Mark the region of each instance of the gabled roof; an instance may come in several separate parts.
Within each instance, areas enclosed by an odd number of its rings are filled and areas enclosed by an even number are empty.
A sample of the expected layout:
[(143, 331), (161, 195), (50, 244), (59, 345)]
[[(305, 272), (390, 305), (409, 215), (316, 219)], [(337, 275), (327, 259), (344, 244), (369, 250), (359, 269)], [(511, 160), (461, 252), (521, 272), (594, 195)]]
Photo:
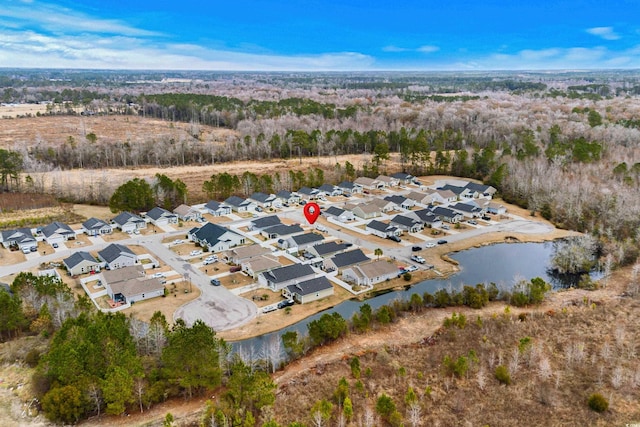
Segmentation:
[(101, 273), (106, 282), (110, 285), (127, 281), (131, 280), (145, 277), (144, 269), (140, 264), (135, 266), (129, 266), (118, 269), (112, 270), (106, 270)]
[(334, 242), (326, 242), (328, 243), (319, 244), (314, 246), (314, 250), (318, 253), (319, 256), (323, 256), (341, 251), (342, 251), (348, 248), (347, 244)]
[(217, 201), (213, 200), (211, 200), (205, 204), (205, 208), (206, 208), (212, 211), (216, 211), (222, 208), (230, 209), (230, 207)]
[(259, 230), (281, 224), (280, 218), (276, 215), (269, 216), (260, 218), (251, 221), (252, 227)]
[(479, 207), (471, 205), (472, 204), (462, 203), (455, 203), (457, 204), (451, 206), (452, 209), (465, 212), (472, 213), (478, 213), (482, 211)]
[(276, 192), (276, 197), (285, 200), (287, 200), (293, 196), (294, 196), (294, 194), (290, 192), (285, 190), (282, 190), (277, 193)]
[(66, 224), (59, 222), (55, 221), (47, 225), (42, 228), (42, 233), (45, 237), (49, 237), (56, 233), (65, 234), (75, 234), (71, 227)]
[(126, 211), (122, 212), (114, 218), (111, 220), (118, 225), (125, 225), (126, 223), (131, 221), (136, 222), (144, 222), (144, 220), (138, 216)]
[(242, 259), (249, 258), (269, 253), (271, 253), (271, 250), (256, 244), (252, 245), (244, 246), (234, 248), (229, 250), (228, 253), (237, 258)]
[(110, 263), (117, 259), (120, 255), (125, 254), (136, 257), (133, 251), (127, 247), (120, 244), (115, 243), (111, 244), (101, 251), (98, 252), (99, 257), (108, 263)]
[(421, 223), (422, 222), (418, 220), (407, 216), (401, 215), (396, 215), (391, 221), (391, 223), (394, 223), (402, 225), (407, 227), (411, 227), (417, 223)]
[(336, 186), (339, 187), (339, 188), (353, 190), (351, 189), (355, 188), (355, 184), (353, 182), (347, 181), (343, 181)]
[(413, 191), (408, 194), (407, 195), (406, 197), (417, 202), (421, 202), (427, 195), (427, 194), (421, 192)]
[(214, 245), (216, 243), (221, 240), (221, 237), (227, 233), (238, 234), (226, 228), (213, 223), (208, 223), (203, 226), (199, 228), (194, 231), (193, 230), (189, 232), (192, 235), (199, 241), (204, 242), (210, 246)]
[(423, 222), (428, 223), (432, 223), (438, 220), (438, 219), (437, 215), (432, 212), (431, 210), (427, 209), (423, 209), (416, 211), (412, 211), (412, 214), (414, 214)]
[(385, 197), (384, 200), (387, 201), (391, 202), (399, 206), (401, 206), (407, 199), (406, 197), (398, 195), (391, 195)]
[(403, 172), (398, 172), (391, 175), (394, 178), (401, 180), (411, 180), (415, 177), (414, 176)]
[(361, 210), (364, 214), (371, 213), (379, 213), (381, 208), (375, 203), (372, 202), (368, 203), (362, 203), (357, 205), (352, 209), (355, 210), (356, 208)]
[(1, 231), (2, 241), (6, 242), (7, 241), (15, 241), (16, 243), (20, 243), (24, 241), (36, 241), (32, 234), (31, 229), (27, 228), (17, 228), (19, 229)]
[(378, 181), (371, 178), (365, 177), (358, 177), (354, 182), (355, 184), (365, 186), (372, 186), (379, 182)]
[(362, 251), (361, 249), (357, 249), (350, 251), (341, 253), (334, 256), (331, 259), (333, 263), (337, 268), (341, 268), (347, 266), (362, 263), (370, 260)]
[(312, 233), (307, 233), (295, 236), (290, 237), (297, 245), (301, 245), (310, 244), (310, 243), (322, 241), (324, 238), (323, 236), (317, 233), (311, 232)]
[(448, 190), (452, 192), (456, 195), (459, 195), (465, 192), (466, 188), (465, 187), (461, 187), (448, 184), (447, 184), (437, 189), (445, 191)]
[(293, 294), (297, 294), (302, 296), (309, 295), (328, 289), (332, 288), (332, 285), (329, 281), (326, 276), (321, 276), (316, 278), (315, 278), (301, 282), (297, 284), (287, 286), (288, 291)]
[(264, 228), (263, 231), (270, 235), (274, 234), (278, 236), (285, 236), (297, 233), (300, 233), (304, 231), (298, 224), (291, 225), (279, 224), (271, 227)]
[(267, 202), (274, 199), (276, 197), (269, 194), (264, 193), (260, 192), (254, 192), (249, 198), (258, 202), (263, 203)]
[(340, 216), (346, 211), (343, 209), (341, 209), (335, 206), (331, 206), (322, 212), (326, 215), (336, 216)]
[(188, 205), (184, 204), (181, 204), (173, 210), (173, 214), (174, 213), (178, 215), (183, 216), (187, 215), (193, 211), (196, 212), (197, 210)]
[(493, 194), (497, 191), (494, 187), (482, 184), (474, 183), (475, 182), (470, 182), (464, 187), (472, 191), (474, 191), (483, 194)]
[(91, 217), (93, 218), (90, 218), (82, 224), (83, 228), (87, 230), (95, 230), (100, 229), (106, 226), (110, 226), (106, 222), (100, 219), (95, 218)]
[(432, 211), (435, 215), (450, 218), (452, 218), (458, 215), (460, 215), (459, 213), (454, 211), (451, 209), (445, 207), (437, 206), (438, 207), (434, 207)]
[(379, 231), (384, 232), (390, 231), (390, 229), (394, 229), (397, 227), (390, 226), (390, 225), (377, 220), (373, 220), (368, 223), (366, 227), (369, 228)]
[(328, 193), (333, 193), (331, 192), (335, 191), (335, 186), (328, 184), (323, 184), (317, 189), (320, 191)]
[(231, 196), (225, 200), (224, 203), (228, 205), (236, 207), (240, 207), (251, 203), (246, 200), (237, 196)]
[(154, 220), (157, 220), (163, 217), (175, 217), (175, 214), (174, 214), (167, 210), (163, 208), (156, 206), (148, 212), (147, 211), (146, 216)]
[(379, 259), (381, 260), (375, 260), (367, 263), (361, 264), (355, 267), (362, 275), (368, 278), (383, 277), (383, 276), (397, 274), (398, 272), (398, 267), (390, 261)]
[(85, 261), (97, 264), (99, 263), (91, 254), (85, 251), (77, 251), (67, 258), (62, 261), (70, 270), (82, 262)]
[(307, 187), (301, 187), (297, 192), (297, 193), (307, 195), (314, 195), (318, 193), (318, 190)]
[(269, 281), (275, 283), (281, 283), (315, 274), (315, 273), (311, 266), (307, 264), (296, 264), (298, 263), (274, 269), (268, 272), (262, 273), (265, 278)]
[(392, 177), (384, 175), (380, 175), (378, 176), (377, 176), (376, 180), (382, 182), (390, 183), (396, 180), (392, 178)]

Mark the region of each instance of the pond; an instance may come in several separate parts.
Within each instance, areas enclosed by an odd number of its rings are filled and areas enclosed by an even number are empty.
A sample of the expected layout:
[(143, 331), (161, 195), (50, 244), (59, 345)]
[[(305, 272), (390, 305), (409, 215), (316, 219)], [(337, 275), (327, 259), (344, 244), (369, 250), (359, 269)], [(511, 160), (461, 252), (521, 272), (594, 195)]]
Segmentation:
[(378, 308), (397, 299), (409, 299), (412, 294), (417, 293), (421, 295), (427, 292), (434, 294), (438, 289), (459, 290), (465, 285), (487, 284), (495, 282), (499, 289), (510, 289), (516, 281), (540, 277), (551, 284), (555, 289), (567, 287), (567, 283), (549, 274), (548, 268), (554, 249), (554, 242), (544, 243), (503, 243), (474, 248), (452, 254), (451, 258), (458, 262), (460, 271), (442, 280), (435, 279), (422, 281), (405, 290), (388, 292), (362, 301), (351, 300), (343, 302), (332, 308), (309, 317), (295, 324), (274, 332), (257, 337), (233, 343), (234, 347), (246, 347), (260, 348), (275, 335), (281, 335), (286, 332), (294, 330), (302, 335), (306, 335), (308, 323), (317, 319), (326, 313), (338, 312), (344, 319), (350, 319), (355, 313), (359, 311), (362, 304), (369, 304), (374, 311)]

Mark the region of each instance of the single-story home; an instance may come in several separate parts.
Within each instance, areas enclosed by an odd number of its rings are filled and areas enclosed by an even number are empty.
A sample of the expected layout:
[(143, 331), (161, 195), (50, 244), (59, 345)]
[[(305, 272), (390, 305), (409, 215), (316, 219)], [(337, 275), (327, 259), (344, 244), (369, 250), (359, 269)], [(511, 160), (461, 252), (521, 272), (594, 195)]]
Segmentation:
[(465, 187), (458, 186), (450, 184), (446, 184), (438, 188), (438, 190), (447, 191), (447, 190), (452, 192), (456, 195), (459, 200), (473, 198), (473, 191)]
[(318, 190), (307, 187), (301, 187), (297, 192), (301, 199), (308, 200), (308, 201), (317, 199), (318, 197)]
[(487, 185), (470, 182), (464, 187), (471, 191), (473, 198), (483, 198), (490, 199), (494, 196), (497, 191), (494, 187)]
[(178, 224), (178, 216), (175, 214), (163, 208), (157, 206), (147, 212), (145, 216), (150, 219), (153, 224), (160, 227), (165, 226), (169, 224)]
[(277, 257), (269, 254), (266, 254), (254, 257), (242, 263), (241, 264), (242, 271), (252, 278), (257, 279), (260, 274), (274, 269), (282, 266)]
[(350, 195), (357, 194), (361, 194), (363, 189), (362, 186), (349, 181), (341, 181), (337, 186), (342, 192), (342, 194)]
[(335, 206), (330, 206), (330, 207), (322, 211), (322, 215), (328, 218), (333, 218), (338, 221), (342, 222), (346, 222), (355, 220), (355, 216), (353, 212), (339, 208)]
[(239, 265), (252, 259), (259, 256), (271, 253), (271, 249), (255, 244), (253, 245), (243, 246), (237, 247), (230, 249), (226, 252), (226, 257), (229, 262), (235, 264)]
[(473, 201), (467, 202), (460, 202), (448, 207), (460, 213), (465, 217), (471, 218), (480, 217), (485, 214), (485, 210), (477, 206)]
[(143, 266), (132, 266), (112, 271), (104, 271), (102, 275), (104, 279), (107, 294), (116, 302), (132, 303), (164, 295), (164, 286), (158, 278), (149, 278), (145, 276)]
[(289, 236), (295, 234), (303, 233), (304, 231), (302, 227), (298, 224), (288, 225), (283, 224), (279, 224), (261, 230), (260, 233), (263, 236), (268, 239), (272, 239), (280, 237)]
[(33, 235), (31, 229), (27, 228), (19, 228), (17, 229), (0, 231), (0, 240), (5, 248), (9, 248), (15, 245), (21, 250), (28, 250), (32, 247), (37, 247), (37, 240)]
[(282, 291), (283, 297), (292, 299), (301, 304), (310, 302), (325, 298), (334, 294), (334, 290), (333, 286), (325, 276), (318, 277), (285, 287)]
[(427, 209), (423, 209), (407, 213), (406, 216), (412, 217), (414, 216), (418, 219), (427, 227), (432, 228), (442, 226), (442, 219), (435, 214), (428, 208)]
[(385, 187), (385, 184), (374, 179), (366, 177), (358, 177), (354, 182), (354, 184), (359, 186), (363, 188), (363, 190), (367, 190), (370, 191), (378, 189), (381, 189)]
[(432, 212), (437, 216), (444, 222), (457, 223), (463, 220), (463, 215), (460, 213), (451, 209), (444, 207), (437, 206), (432, 209)]
[(403, 209), (407, 209), (408, 210), (414, 207), (416, 202), (412, 199), (399, 195), (391, 195), (386, 197), (385, 196), (384, 200), (388, 201)]
[(344, 269), (342, 273), (342, 279), (346, 281), (353, 282), (360, 286), (372, 286), (378, 283), (397, 277), (399, 273), (398, 267), (393, 263), (383, 259), (379, 259), (366, 263), (357, 265)]
[(68, 272), (74, 276), (94, 272), (99, 272), (101, 269), (102, 262), (97, 260), (89, 253), (85, 251), (78, 251), (62, 261)]
[(315, 257), (326, 257), (346, 251), (350, 246), (345, 243), (338, 243), (333, 241), (331, 242), (323, 243), (306, 248), (306, 252), (310, 254)]
[(394, 187), (399, 185), (399, 180), (390, 176), (382, 175), (380, 175), (375, 179), (379, 182), (383, 183), (385, 187)]
[(397, 215), (391, 219), (390, 224), (391, 225), (410, 233), (415, 233), (420, 231), (424, 229), (424, 223), (420, 220), (414, 217), (405, 215)]
[(256, 203), (249, 200), (244, 199), (237, 196), (231, 196), (224, 201), (224, 204), (231, 207), (232, 211), (239, 212), (245, 212), (255, 210)]
[(133, 232), (137, 229), (143, 229), (147, 227), (146, 221), (140, 217), (132, 213), (126, 211), (121, 213), (111, 220), (112, 225), (124, 232), (129, 234)]
[(102, 250), (98, 252), (98, 258), (103, 261), (108, 269), (113, 270), (136, 265), (139, 261), (137, 255), (127, 247), (117, 243), (113, 243)]
[(217, 252), (226, 251), (233, 247), (245, 244), (245, 237), (237, 233), (219, 225), (211, 223), (207, 223), (201, 227), (189, 230), (188, 235), (191, 240), (201, 245), (206, 251)]
[(336, 186), (328, 184), (324, 184), (317, 188), (319, 196), (320, 195), (329, 196), (337, 196), (342, 195), (342, 190)]
[(491, 214), (495, 214), (499, 215), (506, 214), (507, 210), (505, 206), (497, 203), (491, 202), (486, 207), (486, 212)]
[(43, 235), (46, 242), (51, 245), (57, 244), (61, 244), (69, 240), (75, 239), (76, 235), (75, 231), (68, 225), (60, 222), (56, 221), (43, 227), (42, 227), (41, 231)]
[(412, 175), (408, 174), (404, 172), (399, 172), (391, 175), (391, 177), (396, 179), (400, 183), (405, 184), (409, 184), (413, 183), (416, 178)]
[(394, 210), (398, 210), (399, 206), (395, 203), (391, 201), (378, 198), (374, 198), (368, 203), (371, 203), (379, 207), (379, 208), (382, 213), (386, 213), (390, 212)]
[(383, 238), (387, 238), (391, 236), (399, 236), (402, 234), (402, 230), (395, 226), (376, 220), (371, 220), (366, 226), (365, 230), (376, 236)]
[(282, 207), (282, 202), (273, 194), (268, 194), (260, 192), (255, 192), (247, 199), (250, 201), (263, 208), (269, 208), (271, 207), (278, 208)]
[(277, 225), (282, 225), (280, 218), (276, 215), (269, 216), (258, 218), (251, 221), (249, 228), (251, 230), (256, 230), (260, 231)]
[(351, 210), (354, 215), (362, 219), (369, 219), (381, 216), (381, 211), (380, 207), (376, 204), (371, 202), (367, 203), (361, 203), (357, 205)]
[(204, 208), (206, 212), (216, 217), (228, 215), (232, 213), (232, 207), (228, 205), (221, 203), (217, 201), (211, 200), (205, 204)]
[[(406, 198), (414, 201), (414, 205), (416, 203), (424, 205), (428, 205), (428, 204), (432, 203), (432, 198), (430, 194), (414, 191), (410, 191), (406, 196)], [(430, 190), (431, 192), (435, 192), (435, 190)]]
[(298, 251), (302, 251), (311, 246), (318, 244), (324, 240), (324, 238), (321, 234), (313, 232), (302, 234), (289, 237), (285, 239), (286, 244), (286, 248)]
[(282, 190), (277, 193), (276, 192), (276, 197), (280, 200), (282, 204), (292, 205), (297, 203), (300, 202), (301, 198), (300, 197), (297, 193), (284, 190)]
[(109, 234), (111, 234), (113, 230), (111, 225), (100, 219), (98, 219), (93, 217), (82, 223), (83, 232), (89, 236), (99, 236)]
[(323, 270), (328, 271), (340, 270), (347, 267), (358, 264), (366, 262), (370, 260), (362, 251), (361, 249), (355, 249), (350, 251), (337, 254), (330, 258), (323, 261)]
[(199, 209), (190, 206), (185, 204), (181, 204), (173, 210), (173, 213), (177, 215), (180, 220), (185, 221), (202, 221), (202, 214)]
[(267, 286), (274, 291), (279, 291), (288, 285), (292, 285), (315, 277), (316, 274), (312, 267), (308, 265), (297, 263), (273, 269), (269, 271), (261, 273), (257, 278), (260, 285)]

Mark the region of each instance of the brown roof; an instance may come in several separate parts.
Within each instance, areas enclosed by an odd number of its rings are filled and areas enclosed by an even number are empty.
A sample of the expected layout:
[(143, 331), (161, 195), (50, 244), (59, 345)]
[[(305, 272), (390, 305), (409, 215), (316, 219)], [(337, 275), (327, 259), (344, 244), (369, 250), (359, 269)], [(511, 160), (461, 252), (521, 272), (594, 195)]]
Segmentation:
[(111, 284), (109, 284), (113, 294), (121, 294), (128, 298), (144, 293), (156, 291), (165, 288), (158, 278), (135, 278), (129, 280)]
[(245, 259), (250, 258), (269, 253), (272, 251), (267, 248), (261, 246), (257, 244), (253, 245), (245, 246), (235, 248), (228, 251), (228, 254), (235, 257), (239, 259)]
[(102, 272), (102, 276), (108, 284), (113, 284), (145, 276), (143, 267), (140, 264), (135, 266), (130, 266), (113, 270), (105, 270)]

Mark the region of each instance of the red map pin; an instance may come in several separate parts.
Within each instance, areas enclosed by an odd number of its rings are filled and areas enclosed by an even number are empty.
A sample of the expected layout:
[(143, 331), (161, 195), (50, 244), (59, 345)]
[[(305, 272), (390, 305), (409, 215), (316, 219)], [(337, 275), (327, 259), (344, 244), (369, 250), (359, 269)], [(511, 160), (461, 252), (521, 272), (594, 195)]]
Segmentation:
[(318, 204), (314, 202), (310, 202), (305, 205), (303, 211), (305, 216), (307, 220), (310, 224), (314, 224), (320, 214), (320, 208)]

